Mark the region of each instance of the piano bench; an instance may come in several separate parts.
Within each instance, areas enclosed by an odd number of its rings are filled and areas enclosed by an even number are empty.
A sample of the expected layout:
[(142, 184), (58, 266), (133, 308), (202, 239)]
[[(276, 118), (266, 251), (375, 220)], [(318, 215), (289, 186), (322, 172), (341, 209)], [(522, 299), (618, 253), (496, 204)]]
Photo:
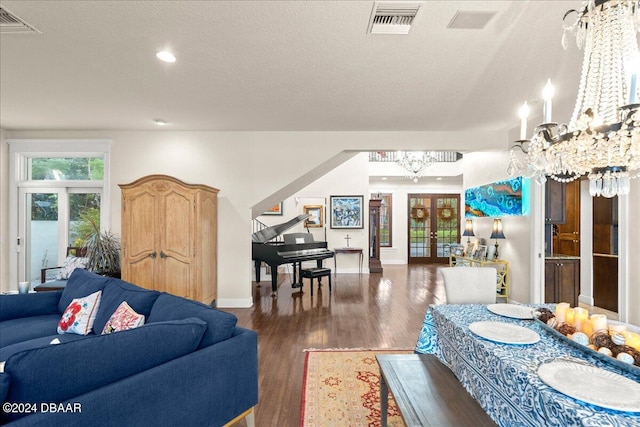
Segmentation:
[(321, 268), (315, 268), (301, 269), (300, 271), (301, 283), (303, 278), (309, 278), (310, 280), (311, 296), (313, 296), (313, 279), (318, 277), (318, 287), (322, 284), (320, 283), (321, 278), (327, 276), (329, 285), (329, 292), (331, 292), (331, 269), (329, 268), (319, 267)]

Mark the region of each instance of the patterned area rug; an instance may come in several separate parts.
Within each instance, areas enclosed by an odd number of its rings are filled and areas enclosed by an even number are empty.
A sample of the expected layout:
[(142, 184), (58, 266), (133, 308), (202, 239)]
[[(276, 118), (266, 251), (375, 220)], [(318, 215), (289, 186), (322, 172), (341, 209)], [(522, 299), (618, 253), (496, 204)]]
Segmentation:
[[(305, 363), (300, 427), (381, 427), (380, 404), (380, 376), (378, 364), (375, 358), (375, 354), (402, 354), (413, 353), (413, 350), (307, 350)], [(388, 410), (388, 427), (405, 427), (395, 402), (390, 394)]]

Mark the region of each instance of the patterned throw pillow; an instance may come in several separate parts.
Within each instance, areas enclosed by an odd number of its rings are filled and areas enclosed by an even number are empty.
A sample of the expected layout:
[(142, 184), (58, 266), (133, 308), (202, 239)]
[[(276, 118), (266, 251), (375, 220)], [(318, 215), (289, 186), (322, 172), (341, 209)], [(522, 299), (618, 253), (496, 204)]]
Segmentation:
[(123, 301), (114, 312), (106, 323), (102, 331), (102, 335), (138, 327), (143, 325), (145, 320), (145, 316), (136, 312), (128, 305), (126, 301)]
[(57, 331), (59, 334), (70, 333), (81, 335), (86, 335), (91, 332), (100, 302), (102, 291), (98, 291), (84, 298), (73, 299), (64, 312), (58, 324)]
[(87, 257), (82, 257), (68, 256), (61, 267), (60, 271), (56, 277), (56, 280), (67, 280), (73, 271), (77, 268), (86, 268), (87, 262)]

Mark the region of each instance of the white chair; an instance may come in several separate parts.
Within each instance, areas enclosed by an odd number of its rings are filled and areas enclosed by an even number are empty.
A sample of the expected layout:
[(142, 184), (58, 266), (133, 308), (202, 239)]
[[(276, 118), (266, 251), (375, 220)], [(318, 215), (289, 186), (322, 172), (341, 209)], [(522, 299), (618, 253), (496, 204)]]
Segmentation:
[(441, 269), (444, 280), (447, 304), (491, 304), (496, 302), (496, 282), (497, 272), (495, 268), (489, 267), (447, 267)]

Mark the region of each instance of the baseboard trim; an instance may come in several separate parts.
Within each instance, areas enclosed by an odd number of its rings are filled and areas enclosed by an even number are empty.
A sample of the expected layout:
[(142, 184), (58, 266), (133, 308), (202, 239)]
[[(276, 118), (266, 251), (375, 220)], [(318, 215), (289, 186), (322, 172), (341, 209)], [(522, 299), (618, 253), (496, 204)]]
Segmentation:
[(217, 299), (217, 308), (251, 308), (253, 304), (252, 298), (247, 298), (245, 299)]
[(592, 306), (595, 306), (594, 301), (595, 300), (591, 297), (583, 295), (579, 295), (579, 303), (581, 303)]

